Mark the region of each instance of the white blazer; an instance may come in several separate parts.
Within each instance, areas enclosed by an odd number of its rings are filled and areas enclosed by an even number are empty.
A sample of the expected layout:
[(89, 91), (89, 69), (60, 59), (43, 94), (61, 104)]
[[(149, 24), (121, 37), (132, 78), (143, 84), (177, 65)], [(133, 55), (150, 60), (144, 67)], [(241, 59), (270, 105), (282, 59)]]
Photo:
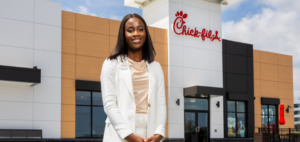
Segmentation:
[[(136, 111), (135, 98), (134, 99), (132, 80), (130, 69), (128, 64), (127, 57), (124, 57), (122, 62), (120, 55), (118, 58), (113, 60), (107, 59), (103, 63), (101, 75), (101, 87), (104, 109), (107, 116), (103, 140), (103, 142), (126, 142), (125, 138), (130, 134), (135, 132), (135, 115)], [(151, 63), (146, 62), (148, 70), (149, 76), (148, 109), (147, 136), (147, 139), (155, 134), (159, 134), (164, 137), (165, 133), (166, 115), (166, 101), (165, 96), (164, 75), (161, 67), (158, 62), (154, 61)]]

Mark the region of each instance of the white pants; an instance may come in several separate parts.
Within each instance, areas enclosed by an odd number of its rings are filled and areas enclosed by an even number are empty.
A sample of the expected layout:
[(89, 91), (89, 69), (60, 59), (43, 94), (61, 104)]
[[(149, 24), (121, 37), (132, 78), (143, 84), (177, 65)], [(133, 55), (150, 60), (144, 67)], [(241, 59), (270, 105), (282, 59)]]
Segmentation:
[(145, 113), (136, 113), (135, 122), (135, 130), (134, 134), (144, 139), (148, 138), (147, 137), (147, 118), (148, 120), (147, 116), (149, 116)]

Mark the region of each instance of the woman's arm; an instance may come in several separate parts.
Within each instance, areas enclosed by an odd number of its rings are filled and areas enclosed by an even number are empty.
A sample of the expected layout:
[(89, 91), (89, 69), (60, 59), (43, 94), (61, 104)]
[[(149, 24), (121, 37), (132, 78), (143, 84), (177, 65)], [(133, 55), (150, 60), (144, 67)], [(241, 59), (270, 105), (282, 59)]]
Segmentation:
[(164, 75), (161, 65), (158, 62), (158, 83), (157, 90), (156, 109), (157, 127), (155, 130), (154, 134), (158, 134), (162, 136), (163, 137), (165, 136), (165, 132), (166, 118), (167, 117), (166, 110), (166, 103), (165, 92)]
[(106, 59), (103, 64), (101, 74), (101, 86), (102, 96), (103, 100), (104, 110), (110, 121), (113, 127), (121, 138), (123, 139), (133, 133), (128, 125), (124, 120), (117, 105), (116, 88), (115, 77), (115, 73), (117, 66), (117, 62), (109, 59)]

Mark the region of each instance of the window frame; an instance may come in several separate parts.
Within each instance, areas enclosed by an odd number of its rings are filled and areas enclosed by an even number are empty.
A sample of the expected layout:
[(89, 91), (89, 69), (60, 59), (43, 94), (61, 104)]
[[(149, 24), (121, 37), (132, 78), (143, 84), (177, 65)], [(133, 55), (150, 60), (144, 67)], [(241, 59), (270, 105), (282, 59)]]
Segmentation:
[[(93, 136), (93, 109), (94, 107), (98, 107), (101, 108), (101, 106), (104, 110), (103, 102), (102, 105), (93, 105), (93, 93), (101, 93), (101, 98), (102, 96), (102, 92), (100, 91), (90, 90), (86, 90), (76, 89), (75, 94), (75, 103), (76, 109), (75, 107), (75, 112), (77, 112), (77, 106), (89, 107), (90, 109), (90, 129), (91, 127), (90, 133), (90, 137), (78, 137), (76, 134), (76, 129), (77, 127), (75, 126), (75, 138), (81, 139), (84, 138), (103, 138), (103, 136), (101, 137)], [(89, 105), (77, 104), (76, 98), (78, 96), (76, 95), (78, 91), (85, 92), (89, 92), (90, 96), (90, 103)], [(76, 124), (77, 121), (75, 121), (75, 125)], [(75, 116), (76, 118), (76, 115)], [(104, 130), (103, 131), (104, 133)]]
[[(266, 132), (270, 133), (269, 129), (270, 131), (271, 127), (270, 129), (270, 124), (269, 120), (270, 116), (276, 117), (275, 118), (275, 128), (272, 129), (278, 130), (278, 126), (279, 128), (278, 123), (278, 105), (271, 105), (267, 104), (263, 104), (262, 103), (261, 108), (264, 106), (262, 105), (267, 106), (267, 115), (263, 114), (265, 115), (262, 114), (261, 112), (261, 123), (264, 115), (265, 117), (266, 115), (267, 117), (268, 122), (267, 120), (268, 124), (266, 125), (268, 126), (267, 129), (269, 130)], [(276, 115), (270, 115), (269, 112), (269, 108), (270, 106), (274, 106), (275, 108), (275, 112), (274, 110), (275, 114)], [(260, 126), (264, 129), (266, 129), (266, 127)], [(262, 111), (262, 109), (260, 110)], [(262, 123), (260, 124), (262, 125)]]
[[(227, 138), (247, 138), (248, 136), (248, 127), (247, 123), (248, 125), (247, 121), (248, 123), (247, 117), (248, 119), (247, 114), (247, 102), (245, 101), (231, 100), (227, 100), (226, 105), (227, 105), (226, 114), (227, 118), (226, 116), (226, 121), (227, 125), (225, 126), (227, 126), (226, 131), (227, 133), (226, 134)], [(229, 113), (234, 113), (235, 119), (236, 120), (238, 120), (237, 117), (238, 119), (238, 114), (244, 114), (245, 120), (245, 124), (244, 128), (245, 126), (244, 130), (245, 128), (245, 133), (244, 137), (242, 137), (238, 136), (238, 131), (236, 130), (236, 133), (235, 131), (236, 136), (234, 137), (227, 135), (229, 134), (228, 131), (228, 118), (229, 114), (228, 116)], [(236, 102), (243, 102), (244, 104), (245, 111), (243, 112), (238, 112), (238, 105), (237, 105), (238, 103)], [(229, 101), (234, 102), (235, 108), (235, 110), (233, 111), (228, 111), (228, 103)], [(238, 126), (238, 122), (236, 121), (235, 126), (235, 127), (237, 130)]]
[[(207, 131), (208, 129), (207, 135), (208, 133), (207, 137), (209, 141), (210, 137), (210, 127), (211, 129), (210, 123), (211, 119), (210, 114), (211, 113), (210, 110), (211, 110), (210, 105), (210, 99), (209, 94), (197, 94), (199, 95), (195, 97), (193, 96), (185, 96), (183, 101), (185, 101), (186, 98), (191, 99), (202, 99), (207, 101), (207, 110), (202, 110), (190, 109), (186, 109), (184, 105), (184, 120), (183, 123), (185, 123), (185, 114), (186, 112), (195, 114), (195, 124), (197, 127), (198, 123), (198, 113), (207, 113), (208, 117), (207, 115)], [(185, 126), (184, 127), (184, 137), (186, 140), (186, 135)], [(185, 105), (187, 104), (183, 104)]]

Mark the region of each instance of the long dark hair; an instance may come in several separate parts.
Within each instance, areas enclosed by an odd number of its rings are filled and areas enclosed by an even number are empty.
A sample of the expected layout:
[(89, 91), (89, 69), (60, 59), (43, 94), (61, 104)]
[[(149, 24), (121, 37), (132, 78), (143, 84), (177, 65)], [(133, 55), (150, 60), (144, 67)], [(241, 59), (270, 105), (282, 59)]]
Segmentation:
[(144, 23), (146, 34), (146, 39), (144, 44), (142, 48), (142, 60), (145, 60), (149, 62), (150, 63), (154, 61), (154, 58), (156, 54), (154, 49), (150, 35), (148, 29), (147, 25), (145, 21), (142, 17), (137, 14), (133, 13), (135, 14), (127, 14), (122, 20), (120, 25), (118, 37), (116, 46), (111, 54), (108, 58), (112, 60), (112, 59), (116, 59), (119, 56), (123, 56), (123, 59), (128, 53), (128, 49), (125, 38), (125, 23), (126, 23), (128, 19), (135, 17), (139, 19)]

